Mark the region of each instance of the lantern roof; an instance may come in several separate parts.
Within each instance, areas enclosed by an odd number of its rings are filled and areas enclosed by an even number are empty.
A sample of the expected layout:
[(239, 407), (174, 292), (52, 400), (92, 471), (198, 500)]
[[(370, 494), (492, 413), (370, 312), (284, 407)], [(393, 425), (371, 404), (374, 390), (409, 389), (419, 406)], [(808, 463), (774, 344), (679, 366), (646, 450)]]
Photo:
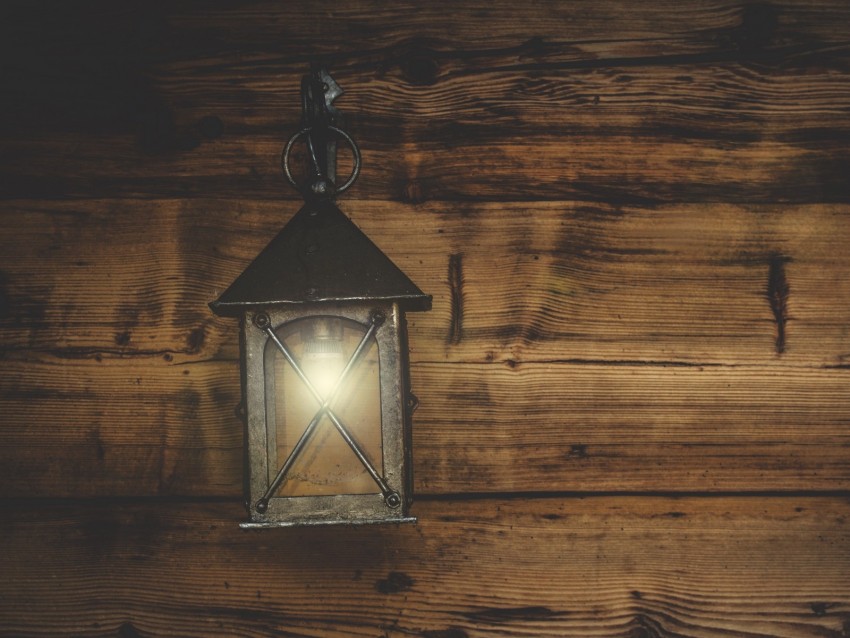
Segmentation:
[(398, 302), (405, 310), (429, 310), (432, 297), (423, 293), (328, 197), (308, 201), (283, 229), (210, 307), (217, 315), (236, 316), (251, 308), (293, 304), (315, 304), (325, 302), (353, 302), (375, 300)]

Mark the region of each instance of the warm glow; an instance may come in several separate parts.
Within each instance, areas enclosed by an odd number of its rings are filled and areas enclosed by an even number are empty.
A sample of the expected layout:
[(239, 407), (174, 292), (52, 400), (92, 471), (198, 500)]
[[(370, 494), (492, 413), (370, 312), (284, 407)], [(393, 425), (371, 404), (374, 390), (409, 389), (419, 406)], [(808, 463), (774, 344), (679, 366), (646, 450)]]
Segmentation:
[(345, 366), (343, 351), (343, 332), (341, 320), (332, 318), (318, 318), (313, 320), (306, 331), (303, 360), (304, 372), (323, 399), (328, 399), (334, 388)]
[(304, 371), (306, 375), (323, 399), (328, 399), (336, 384), (344, 368), (345, 364), (341, 349), (337, 356), (330, 356), (314, 357), (309, 354), (305, 356), (303, 364)]

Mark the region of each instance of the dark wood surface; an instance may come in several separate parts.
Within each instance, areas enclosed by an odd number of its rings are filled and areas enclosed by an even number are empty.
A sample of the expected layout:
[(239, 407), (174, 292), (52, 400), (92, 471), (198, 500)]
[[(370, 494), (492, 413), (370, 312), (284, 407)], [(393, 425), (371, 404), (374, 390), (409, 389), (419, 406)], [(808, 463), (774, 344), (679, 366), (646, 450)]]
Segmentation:
[[(342, 207), (435, 299), (433, 312), (410, 315), (414, 389), (422, 400), (415, 427), (417, 488), (426, 493), (589, 490), (717, 491), (847, 489), (850, 465), (847, 451), (849, 262), (845, 253), (850, 235), (846, 205), (670, 205), (652, 208), (624, 208), (573, 202), (402, 205), (346, 199)], [(239, 397), (236, 321), (214, 318), (206, 307), (274, 234), (294, 204), (210, 200), (124, 201), (111, 200), (9, 202), (3, 230), (19, 239), (5, 254), (11, 318), (4, 323), (5, 373), (0, 379), (8, 428), (0, 432), (0, 457), (9, 470), (0, 488), (5, 496), (236, 495), (241, 489), (241, 431), (232, 411)], [(778, 314), (774, 296), (781, 293), (783, 310)]]
[[(850, 4), (836, 0), (777, 2), (401, 2), (9, 2), (0, 11), (0, 477), (0, 636), (352, 636), (446, 638), (528, 635), (629, 637), (850, 636), (846, 513), (850, 487), (850, 180)], [(234, 413), (239, 391), (236, 321), (212, 317), (207, 307), (300, 207), (279, 169), (280, 150), (299, 124), (299, 79), (313, 58), (326, 62), (347, 93), (337, 102), (363, 151), (364, 173), (339, 206), (433, 299), (432, 312), (409, 315), (413, 387), (421, 401), (414, 427), (417, 526), (246, 533), (235, 528), (241, 518), (242, 432)]]
[(3, 545), (18, 550), (4, 561), (15, 575), (14, 587), (4, 586), (0, 620), (6, 636), (244, 636), (432, 638), (500, 637), (508, 635), (612, 637), (688, 636), (713, 637), (765, 636), (839, 638), (850, 630), (850, 536), (847, 498), (803, 497), (667, 498), (593, 497), (520, 500), (430, 501), (414, 505), (418, 525), (243, 532), (232, 525), (242, 508), (230, 504), (80, 505), (14, 506), (0, 533)]
[(173, 6), (165, 2), (57, 4), (48, 12), (22, 2), (8, 19), (3, 44), (8, 76), (3, 157), (8, 168), (0, 193), (10, 197), (159, 197), (222, 196), (257, 199), (296, 198), (281, 181), (278, 156), (289, 125), (299, 119), (298, 81), (310, 57), (329, 62), (347, 91), (343, 105), (368, 167), (356, 188), (359, 198), (405, 201), (446, 200), (483, 201), (575, 199), (608, 202), (847, 202), (850, 194), (842, 167), (848, 161), (847, 70), (849, 8), (844, 0), (749, 4), (710, 1), (633, 3), (584, 1), (578, 3), (478, 4), (447, 2), (395, 4), (318, 2), (296, 8), (272, 3)]

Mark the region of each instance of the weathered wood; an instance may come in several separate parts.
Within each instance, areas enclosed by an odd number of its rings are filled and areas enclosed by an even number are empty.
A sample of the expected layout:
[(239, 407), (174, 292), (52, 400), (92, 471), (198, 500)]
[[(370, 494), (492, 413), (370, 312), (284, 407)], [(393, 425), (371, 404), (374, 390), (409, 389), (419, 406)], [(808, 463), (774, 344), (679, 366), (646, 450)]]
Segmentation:
[[(432, 313), (411, 315), (414, 383), (424, 405), (417, 416), (417, 490), (426, 493), (528, 490), (662, 490), (843, 489), (847, 487), (846, 364), (848, 208), (841, 206), (739, 206), (717, 205), (628, 208), (573, 203), (428, 205), (408, 206), (350, 200), (342, 206), (436, 300)], [(206, 200), (141, 202), (101, 200), (71, 203), (11, 202), (2, 220), (4, 235), (17, 238), (0, 258), (4, 278), (2, 331), (6, 362), (2, 379), (4, 494), (55, 496), (187, 494), (236, 496), (241, 486), (241, 431), (231, 412), (238, 399), (236, 322), (214, 319), (205, 304), (235, 277), (292, 213), (284, 204)], [(779, 318), (770, 291), (785, 296)]]
[[(850, 637), (850, 452), (850, 259), (848, 2), (844, 1), (596, 0), (474, 3), (451, 1), (182, 2), (89, 2), (5, 3), (0, 22), (0, 360), (0, 634), (11, 636), (285, 636), (466, 638), (513, 635), (645, 638)], [(339, 104), (364, 152), (365, 172), (341, 207), (435, 300), (432, 313), (410, 315), (414, 389), (421, 400), (414, 427), (417, 526), (241, 532), (242, 428), (233, 411), (239, 394), (236, 321), (213, 318), (207, 307), (299, 207), (278, 166), (280, 148), (299, 123), (298, 81), (314, 58), (328, 63), (347, 92)]]
[[(420, 494), (498, 493), (520, 491), (756, 491), (842, 490), (850, 488), (849, 371), (789, 367), (613, 365), (571, 363), (433, 364), (413, 365), (414, 390), (421, 400), (414, 427), (416, 491)], [(238, 497), (241, 493), (242, 427), (233, 412), (240, 393), (236, 362), (168, 363), (160, 357), (139, 358), (55, 359), (47, 363), (6, 361), (0, 383), (4, 427), (0, 432), (0, 484), (3, 496), (48, 497), (189, 495)]]
[(348, 92), (343, 104), (368, 165), (358, 186), (358, 197), (407, 201), (589, 199), (630, 203), (666, 201), (849, 201), (843, 167), (848, 161), (847, 103), (847, 3), (824, 1), (738, 6), (703, 1), (688, 7), (610, 2), (518, 7), (508, 2), (492, 3), (485, 9), (443, 4), (374, 9), (368, 20), (352, 22), (347, 10), (321, 3), (302, 12), (269, 1), (248, 9), (173, 8), (148, 2), (126, 12), (79, 13), (44, 25), (42, 10), (18, 17), (21, 24), (4, 42), (9, 51), (8, 114), (3, 119), (4, 197), (173, 196), (294, 197), (283, 183), (277, 161), (282, 145), (298, 122), (298, 81), (309, 57), (326, 54)]
[(0, 558), (0, 633), (12, 636), (262, 636), (476, 638), (508, 635), (709, 638), (752, 636), (839, 638), (850, 632), (850, 534), (850, 508), (845, 498), (603, 498), (418, 503), (414, 508), (419, 525), (242, 532), (235, 527), (242, 514), (238, 506), (225, 504), (64, 505), (55, 503), (5, 505), (0, 535), (5, 550)]
[[(340, 205), (388, 255), (435, 299), (432, 312), (410, 314), (412, 358), (416, 362), (512, 363), (558, 361), (721, 365), (844, 366), (850, 353), (850, 265), (845, 252), (850, 239), (850, 209), (845, 205), (680, 205), (636, 208), (579, 202), (424, 204), (414, 206), (346, 199)], [(89, 200), (81, 202), (19, 201), (4, 203), (0, 234), (13, 238), (0, 255), (0, 342), (8, 359), (168, 356), (179, 362), (237, 358), (236, 321), (214, 318), (207, 306), (251, 261), (297, 210), (297, 204), (228, 200), (151, 201)], [(777, 317), (770, 298), (781, 280), (784, 315)]]

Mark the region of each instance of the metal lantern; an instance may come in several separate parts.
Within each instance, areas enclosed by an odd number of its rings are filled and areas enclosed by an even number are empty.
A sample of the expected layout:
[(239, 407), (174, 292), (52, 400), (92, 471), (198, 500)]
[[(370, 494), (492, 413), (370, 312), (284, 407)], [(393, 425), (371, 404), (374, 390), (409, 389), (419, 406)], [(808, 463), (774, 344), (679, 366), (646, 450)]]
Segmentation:
[[(209, 306), (217, 315), (241, 317), (241, 366), (247, 454), (247, 504), (251, 520), (242, 527), (268, 527), (340, 523), (415, 522), (409, 514), (412, 492), (411, 416), (417, 402), (410, 390), (405, 311), (430, 309), (431, 300), (335, 206), (334, 196), (350, 187), (360, 170), (360, 154), (353, 140), (341, 129), (341, 116), (332, 103), (342, 92), (325, 70), (315, 69), (302, 80), (303, 125), (285, 147), (282, 164), (287, 177), (304, 195), (305, 205), (223, 294)], [(336, 143), (341, 138), (351, 147), (355, 160), (351, 175), (341, 187), (335, 187)], [(306, 177), (299, 185), (288, 166), (292, 149), (299, 140), (306, 144), (309, 159)]]

